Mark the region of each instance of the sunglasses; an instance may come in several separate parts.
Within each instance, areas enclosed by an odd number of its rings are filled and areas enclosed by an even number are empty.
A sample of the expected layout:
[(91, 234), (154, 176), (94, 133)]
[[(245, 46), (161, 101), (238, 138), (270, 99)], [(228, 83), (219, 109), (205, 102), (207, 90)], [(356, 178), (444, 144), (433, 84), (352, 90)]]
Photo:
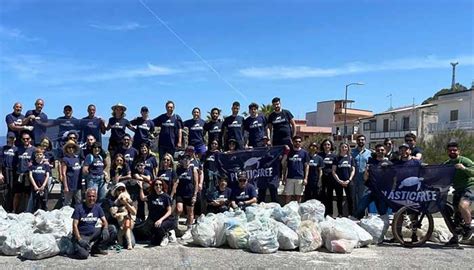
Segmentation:
[(22, 138), (22, 140), (26, 141), (31, 140), (31, 138)]
[(296, 140), (298, 141), (293, 141), (296, 143), (301, 143), (303, 141)]
[(157, 183), (153, 186), (157, 187), (161, 187), (163, 185), (161, 183)]

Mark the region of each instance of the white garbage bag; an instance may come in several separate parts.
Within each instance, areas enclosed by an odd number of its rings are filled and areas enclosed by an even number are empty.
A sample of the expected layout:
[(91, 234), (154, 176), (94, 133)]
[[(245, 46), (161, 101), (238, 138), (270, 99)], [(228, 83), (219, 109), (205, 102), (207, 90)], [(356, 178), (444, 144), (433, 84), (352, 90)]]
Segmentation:
[(8, 214), (1, 205), (0, 207), (0, 220), (2, 220), (7, 219), (8, 215)]
[(71, 231), (70, 231), (68, 227), (73, 225), (71, 220), (71, 224), (66, 224), (67, 221), (64, 219), (62, 214), (60, 210), (56, 210), (45, 212), (47, 211), (39, 210), (35, 212), (35, 227), (37, 228), (37, 232), (47, 234), (52, 234), (58, 239), (64, 236), (68, 236)]
[(310, 220), (302, 221), (301, 224), (297, 231), (299, 239), (299, 248), (300, 252), (309, 252), (317, 250), (318, 248), (322, 246), (322, 240), (321, 235), (317, 227), (317, 223)]
[(374, 243), (378, 244), (382, 242), (387, 231), (389, 226), (389, 219), (387, 215), (381, 216), (377, 216), (373, 215), (366, 218), (363, 218), (360, 222), (360, 226), (363, 228), (372, 235)]
[(25, 245), (21, 249), (21, 254), (20, 252), (21, 257), (32, 260), (37, 260), (55, 256), (59, 254), (60, 250), (56, 242), (54, 235), (50, 234), (32, 234), (30, 238), (26, 241)]
[(214, 215), (209, 214), (208, 216), (201, 215), (197, 220), (197, 224), (193, 226), (191, 231), (193, 238), (194, 243), (203, 247), (210, 247), (216, 245), (216, 234), (214, 226)]
[(340, 240), (332, 240), (331, 243), (331, 251), (335, 253), (351, 253), (356, 246), (358, 241), (352, 240), (338, 239)]
[(255, 206), (251, 206), (246, 208), (245, 212), (247, 219), (248, 222), (250, 222), (256, 219), (268, 219), (272, 215), (273, 209), (271, 208), (265, 208), (261, 205), (257, 205)]
[(215, 236), (216, 240), (215, 241), (215, 246), (218, 247), (225, 245), (226, 241), (226, 234), (225, 223), (227, 219), (227, 218), (224, 214), (220, 213), (216, 215), (214, 224)]
[(249, 239), (249, 247), (251, 251), (255, 253), (268, 254), (277, 252), (279, 245), (277, 233), (274, 229), (262, 229), (250, 234)]
[(313, 199), (314, 200), (309, 200), (299, 205), (299, 212), (302, 221), (307, 220), (311, 220), (315, 222), (320, 222), (324, 221), (325, 206), (320, 201)]
[(297, 233), (284, 224), (280, 222), (276, 221), (274, 221), (276, 227), (278, 231), (278, 242), (281, 250), (292, 250), (296, 249), (299, 245), (299, 238)]
[(33, 227), (28, 224), (17, 221), (11, 226), (9, 228), (2, 246), (2, 252), (4, 255), (13, 256), (19, 254), (22, 247), (26, 245), (26, 241), (32, 237), (33, 233)]
[(247, 230), (247, 227), (245, 222), (243, 222), (237, 218), (230, 218), (226, 220), (225, 224), (226, 236), (226, 240), (228, 244), (231, 248), (238, 249), (244, 249), (248, 248), (248, 242), (249, 234)]
[(363, 247), (369, 245), (373, 243), (373, 240), (372, 235), (365, 230), (361, 227), (354, 221), (347, 218), (340, 218), (336, 220), (338, 221), (337, 222), (343, 223), (355, 231), (359, 239), (359, 240), (355, 247)]
[(34, 215), (30, 213), (25, 212), (17, 215), (17, 218), (18, 222), (22, 223), (29, 226), (34, 226), (35, 221), (35, 217)]
[(333, 252), (331, 241), (336, 240), (344, 239), (345, 240), (354, 240), (357, 244), (359, 241), (359, 237), (357, 233), (352, 226), (352, 225), (347, 223), (347, 221), (342, 220), (338, 219), (334, 219), (328, 216), (327, 216), (325, 221), (318, 224), (321, 228), (321, 235), (324, 242), (324, 245), (329, 252)]
[(301, 218), (298, 211), (299, 211), (299, 206), (297, 202), (296, 201), (292, 201), (286, 205), (282, 208), (274, 208), (271, 217), (278, 221), (282, 222), (296, 232), (298, 229), (301, 223)]

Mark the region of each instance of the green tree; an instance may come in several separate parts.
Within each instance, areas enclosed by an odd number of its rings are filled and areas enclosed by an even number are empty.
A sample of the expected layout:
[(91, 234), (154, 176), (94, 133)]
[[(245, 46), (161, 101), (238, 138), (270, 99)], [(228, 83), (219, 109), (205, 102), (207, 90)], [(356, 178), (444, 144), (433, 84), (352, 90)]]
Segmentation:
[(273, 106), (270, 104), (264, 105), (266, 104), (262, 104), (259, 109), (259, 113), (263, 114), (266, 118), (267, 117), (275, 110), (273, 110)]
[(474, 161), (474, 134), (461, 130), (456, 130), (454, 131), (450, 131), (439, 133), (434, 136), (428, 140), (421, 139), (418, 144), (423, 150), (423, 161), (429, 164), (439, 164), (443, 162), (448, 159), (446, 150), (446, 146), (449, 142), (454, 141), (459, 143), (462, 155)]
[[(437, 100), (439, 95), (451, 92), (453, 90), (450, 88), (444, 88), (440, 90), (434, 95), (435, 96), (429, 98), (422, 102), (423, 105), (426, 104), (430, 103), (435, 100)], [(469, 89), (467, 88), (461, 84), (457, 83), (456, 83), (454, 87), (453, 91), (456, 92), (467, 90)]]
[[(302, 142), (302, 148), (306, 149), (307, 150), (309, 149), (309, 145), (314, 142), (315, 142), (318, 144), (318, 148), (323, 140), (328, 139), (328, 136), (320, 134), (314, 134), (316, 135), (312, 135), (307, 138), (304, 138)], [(321, 150), (320, 148), (319, 150)]]

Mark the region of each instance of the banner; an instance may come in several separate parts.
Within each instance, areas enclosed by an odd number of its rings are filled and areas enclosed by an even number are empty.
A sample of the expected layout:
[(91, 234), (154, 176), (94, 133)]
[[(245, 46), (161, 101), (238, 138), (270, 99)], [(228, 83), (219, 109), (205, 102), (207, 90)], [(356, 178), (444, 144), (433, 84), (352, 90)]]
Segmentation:
[(238, 173), (242, 171), (246, 172), (249, 182), (258, 188), (268, 184), (274, 185), (278, 187), (280, 179), (281, 165), (281, 160), (285, 146), (278, 146), (276, 147), (266, 148), (268, 147), (255, 148), (248, 150), (238, 151), (231, 153), (219, 153), (216, 158), (219, 171), (222, 174), (227, 175), (228, 179), (229, 187), (234, 188), (238, 185)]
[(369, 166), (369, 188), (378, 196), (386, 201), (389, 207), (396, 211), (402, 207), (406, 206), (412, 209), (423, 212), (434, 213), (440, 211), (446, 203), (448, 192), (453, 180), (455, 170), (454, 166), (446, 165), (408, 166), (398, 165), (381, 167)]

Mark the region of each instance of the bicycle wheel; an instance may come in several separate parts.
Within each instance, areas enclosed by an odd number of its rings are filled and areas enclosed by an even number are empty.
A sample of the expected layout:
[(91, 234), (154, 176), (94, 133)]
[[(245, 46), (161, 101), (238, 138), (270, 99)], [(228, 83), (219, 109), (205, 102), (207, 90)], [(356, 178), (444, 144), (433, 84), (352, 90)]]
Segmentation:
[(407, 247), (415, 247), (423, 245), (427, 240), (429, 240), (433, 232), (434, 227), (434, 223), (432, 215), (428, 213), (419, 213), (410, 209), (407, 207), (402, 207), (395, 215), (392, 224), (392, 232), (396, 240), (404, 246)]

